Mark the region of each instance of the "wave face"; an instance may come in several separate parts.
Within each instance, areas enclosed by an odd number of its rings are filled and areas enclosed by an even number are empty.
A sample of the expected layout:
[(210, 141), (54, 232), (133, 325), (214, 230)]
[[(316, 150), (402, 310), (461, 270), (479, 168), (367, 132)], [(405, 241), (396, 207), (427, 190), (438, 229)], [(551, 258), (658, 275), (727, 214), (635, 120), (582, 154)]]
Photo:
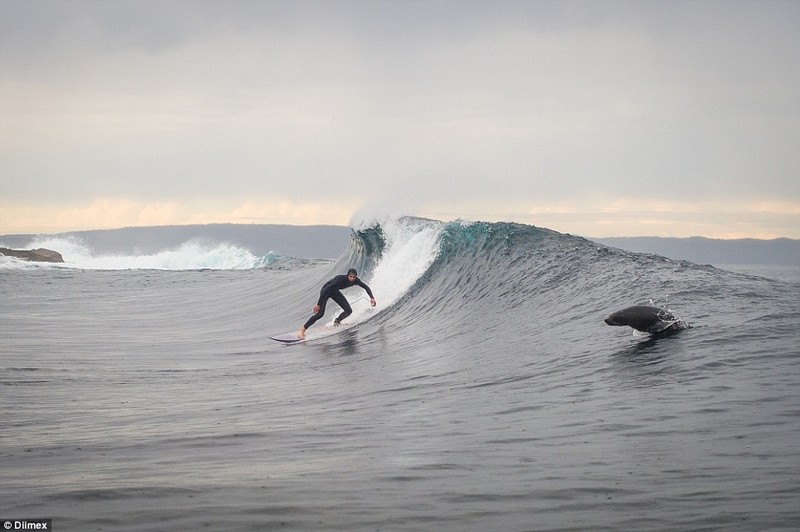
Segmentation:
[[(800, 380), (800, 284), (735, 273), (652, 255), (629, 253), (542, 228), (519, 224), (444, 222), (406, 217), (355, 228), (338, 260), (311, 260), (253, 254), (242, 248), (203, 243), (171, 250), (192, 260), (180, 262), (168, 253), (104, 255), (88, 252), (64, 266), (7, 263), (0, 271), (0, 336), (3, 340), (0, 377), (0, 406), (5, 413), (0, 449), (4, 464), (0, 501), (9, 514), (50, 515), (62, 530), (214, 529), (375, 530), (789, 529), (797, 523), (797, 385)], [(355, 311), (342, 329), (328, 329), (335, 307), (307, 333), (311, 341), (286, 348), (266, 337), (295, 330), (305, 321), (324, 281), (354, 266), (374, 292), (379, 306), (371, 308), (358, 287), (344, 291)], [(661, 338), (602, 323), (607, 314), (635, 304), (656, 304), (689, 326)]]
[[(706, 277), (710, 269), (654, 256), (632, 254), (598, 245), (585, 239), (562, 234), (546, 229), (512, 223), (445, 223), (405, 218), (387, 229), (379, 226), (355, 232), (349, 250), (330, 272), (343, 271), (352, 263), (369, 272), (380, 293), (388, 294), (391, 308), (384, 313), (382, 319), (400, 320), (422, 333), (438, 336), (443, 334), (458, 336), (467, 331), (490, 329), (514, 339), (524, 332), (536, 334), (564, 327), (578, 328), (594, 324), (597, 315), (612, 305), (634, 302), (668, 305), (675, 277)], [(630, 290), (632, 280), (637, 286), (635, 293)]]

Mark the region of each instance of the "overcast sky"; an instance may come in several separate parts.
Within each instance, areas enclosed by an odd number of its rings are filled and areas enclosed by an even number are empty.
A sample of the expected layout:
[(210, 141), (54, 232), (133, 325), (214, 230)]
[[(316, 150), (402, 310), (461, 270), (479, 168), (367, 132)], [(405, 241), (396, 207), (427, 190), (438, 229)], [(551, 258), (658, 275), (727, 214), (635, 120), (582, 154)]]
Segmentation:
[(46, 232), (142, 225), (225, 222), (347, 225), (374, 214), (404, 213), (446, 220), (516, 221), (586, 236), (800, 237), (800, 1), (405, 1), (1, 0), (0, 13), (0, 233)]

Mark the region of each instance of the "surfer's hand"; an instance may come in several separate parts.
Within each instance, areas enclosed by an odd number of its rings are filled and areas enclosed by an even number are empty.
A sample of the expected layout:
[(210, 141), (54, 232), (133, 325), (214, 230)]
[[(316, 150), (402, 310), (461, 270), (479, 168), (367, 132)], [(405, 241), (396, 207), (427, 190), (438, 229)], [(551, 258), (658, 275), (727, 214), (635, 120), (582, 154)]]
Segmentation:
[(320, 306), (317, 304), (315, 304), (313, 308), (313, 313), (316, 314), (320, 311)]
[(375, 307), (377, 303), (375, 299), (376, 298), (372, 298), (370, 301), (371, 306), (374, 307)]

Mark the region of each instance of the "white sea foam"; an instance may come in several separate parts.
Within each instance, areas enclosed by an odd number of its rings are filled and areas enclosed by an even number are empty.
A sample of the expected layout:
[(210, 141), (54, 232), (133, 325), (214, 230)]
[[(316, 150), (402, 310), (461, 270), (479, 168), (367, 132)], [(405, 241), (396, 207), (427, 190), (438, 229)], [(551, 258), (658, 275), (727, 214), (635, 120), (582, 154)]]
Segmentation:
[[(36, 238), (25, 247), (30, 249), (41, 248), (57, 250), (63, 257), (65, 263), (36, 263), (35, 267), (54, 267), (98, 270), (153, 269), (157, 270), (240, 269), (249, 269), (263, 265), (266, 259), (255, 256), (245, 249), (225, 244), (211, 245), (195, 241), (187, 242), (173, 249), (165, 250), (150, 254), (97, 254), (85, 243), (78, 238), (48, 237)], [(9, 268), (27, 268), (34, 267), (32, 263), (17, 261), (3, 261), (2, 266)]]
[(366, 300), (356, 300), (351, 321), (363, 321), (370, 313), (390, 306), (404, 295), (427, 270), (436, 258), (439, 250), (439, 239), (444, 226), (439, 222), (407, 218), (384, 220), (381, 226), (385, 240), (385, 245), (382, 255), (373, 272), (371, 278), (366, 281), (372, 289), (379, 306), (372, 310)]

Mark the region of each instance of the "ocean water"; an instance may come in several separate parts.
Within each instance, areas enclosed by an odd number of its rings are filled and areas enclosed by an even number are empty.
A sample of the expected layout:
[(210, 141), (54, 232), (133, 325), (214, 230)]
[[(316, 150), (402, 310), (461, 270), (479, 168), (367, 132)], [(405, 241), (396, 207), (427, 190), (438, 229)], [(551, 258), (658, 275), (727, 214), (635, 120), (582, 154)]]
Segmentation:
[[(0, 519), (49, 518), (57, 531), (314, 530), (458, 531), (605, 530), (798, 530), (800, 509), (800, 284), (795, 277), (768, 277), (607, 248), (583, 239), (523, 224), (450, 222), (401, 217), (357, 228), (337, 260), (258, 256), (238, 246), (192, 244), (148, 255), (103, 255), (76, 241), (31, 243), (60, 250), (68, 263), (50, 266), (0, 258)], [(330, 329), (336, 306), (308, 332), (309, 342), (286, 347), (267, 336), (296, 330), (308, 316), (323, 282), (353, 265), (373, 290), (379, 305), (372, 310), (357, 287), (345, 292), (355, 308), (346, 328)], [(659, 338), (602, 323), (608, 313), (641, 302), (667, 307), (690, 327)]]

